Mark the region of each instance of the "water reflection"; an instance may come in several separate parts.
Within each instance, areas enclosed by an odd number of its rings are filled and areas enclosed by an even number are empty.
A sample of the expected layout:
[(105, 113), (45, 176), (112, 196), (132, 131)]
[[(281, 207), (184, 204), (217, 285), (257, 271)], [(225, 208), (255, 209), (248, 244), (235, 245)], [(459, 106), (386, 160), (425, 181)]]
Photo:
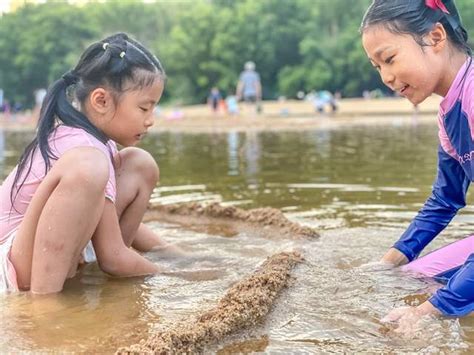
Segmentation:
[[(196, 310), (213, 304), (230, 285), (249, 272), (268, 255), (282, 250), (299, 249), (304, 251), (307, 262), (295, 271), (296, 281), (277, 304), (264, 326), (251, 331), (246, 342), (238, 339), (221, 351), (267, 351), (272, 353), (305, 352), (456, 352), (474, 348), (474, 318), (428, 322), (422, 333), (410, 340), (393, 337), (379, 322), (380, 317), (393, 307), (422, 301), (437, 285), (425, 280), (410, 279), (392, 270), (373, 272), (357, 268), (363, 264), (376, 259), (397, 239), (429, 194), (436, 171), (437, 132), (435, 126), (389, 127), (379, 128), (364, 127), (327, 131), (205, 134), (151, 134), (142, 144), (159, 162), (162, 180), (151, 200), (156, 203), (172, 203), (188, 201), (216, 201), (253, 207), (270, 206), (282, 209), (289, 218), (322, 231), (323, 237), (313, 242), (261, 240), (248, 233), (229, 237), (184, 229), (178, 225), (155, 222), (150, 226), (165, 238), (202, 257), (185, 266), (154, 257), (154, 261), (184, 273), (179, 277), (156, 277), (145, 280), (112, 280), (93, 268), (69, 283), (60, 298), (61, 312), (31, 313), (32, 303), (25, 295), (0, 296), (1, 323), (6, 331), (0, 337), (0, 348), (13, 352), (22, 350), (83, 351), (112, 351), (119, 345), (130, 344), (156, 330), (195, 314)], [(17, 161), (20, 151), (31, 138), (32, 134), (23, 132), (4, 132), (3, 162), (0, 166), (0, 179), (4, 178)], [(474, 225), (474, 206), (464, 209), (427, 250), (433, 249), (472, 232)]]
[(244, 144), (245, 154), (246, 169), (245, 173), (246, 179), (247, 184), (252, 185), (258, 186), (258, 176), (260, 172), (260, 160), (262, 153), (261, 149), (260, 138), (258, 134), (253, 131), (251, 131), (246, 134), (245, 146)]
[(239, 175), (239, 136), (238, 132), (229, 132), (227, 135), (227, 139), (228, 161), (228, 175), (233, 176)]
[(150, 309), (144, 306), (144, 299), (146, 292), (141, 287), (142, 280), (111, 280), (102, 274), (95, 266), (82, 271), (80, 276), (67, 283), (63, 293), (53, 296), (32, 296), (26, 293), (22, 294), (13, 294), (0, 297), (0, 307), (2, 315), (2, 324), (5, 332), (0, 338), (0, 348), (4, 351), (10, 349), (17, 351), (56, 351), (65, 352), (92, 349), (109, 349), (119, 344), (126, 345), (141, 338), (140, 333), (147, 332), (148, 324), (151, 319), (156, 319), (155, 315), (150, 313)]

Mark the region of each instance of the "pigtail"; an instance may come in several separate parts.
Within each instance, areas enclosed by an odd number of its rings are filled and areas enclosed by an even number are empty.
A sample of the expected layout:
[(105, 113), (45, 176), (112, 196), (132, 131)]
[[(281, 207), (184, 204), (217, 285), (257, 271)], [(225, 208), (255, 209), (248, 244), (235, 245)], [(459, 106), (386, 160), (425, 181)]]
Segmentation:
[[(10, 198), (12, 205), (19, 191), (24, 184), (31, 170), (33, 161), (33, 156), (38, 148), (45, 163), (45, 175), (51, 167), (51, 160), (55, 160), (59, 158), (54, 155), (48, 141), (51, 134), (59, 121), (69, 126), (83, 129), (97, 138), (105, 144), (108, 140), (103, 133), (96, 128), (87, 118), (86, 116), (74, 108), (69, 101), (67, 95), (67, 91), (68, 87), (75, 84), (79, 79), (73, 70), (66, 73), (58, 80), (50, 86), (41, 107), (39, 120), (37, 126), (36, 135), (32, 142), (26, 147), (19, 160), (18, 167), (15, 176), (12, 189), (10, 192)], [(23, 175), (22, 181), (18, 184), (18, 182)]]
[[(37, 126), (37, 132), (35, 137), (31, 143), (26, 147), (23, 153), (20, 157), (12, 188), (10, 192), (10, 197), (13, 207), (13, 202), (22, 186), (24, 185), (27, 177), (31, 171), (33, 159), (33, 157), (38, 147), (45, 162), (45, 172), (50, 168), (50, 158), (56, 158), (52, 153), (48, 143), (48, 139), (49, 135), (55, 126), (55, 120), (57, 109), (58, 99), (59, 101), (62, 92), (65, 96), (66, 85), (67, 87), (65, 80), (61, 78), (51, 85), (43, 101), (40, 112), (40, 117)], [(17, 188), (16, 187), (21, 176), (27, 166), (28, 168)]]

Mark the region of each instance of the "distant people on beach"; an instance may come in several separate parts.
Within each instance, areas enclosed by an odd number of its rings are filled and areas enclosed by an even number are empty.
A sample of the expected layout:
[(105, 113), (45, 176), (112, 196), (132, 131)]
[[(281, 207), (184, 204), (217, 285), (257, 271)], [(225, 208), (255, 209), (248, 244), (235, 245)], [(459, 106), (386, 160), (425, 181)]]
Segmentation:
[(238, 100), (236, 95), (230, 94), (226, 97), (225, 102), (225, 104), (227, 112), (230, 116), (235, 116), (239, 114)]
[(211, 109), (212, 112), (216, 114), (221, 106), (222, 95), (217, 87), (212, 87), (207, 99), (208, 104)]
[(330, 91), (326, 90), (316, 91), (318, 92), (312, 91), (307, 96), (308, 101), (312, 102), (315, 111), (320, 114), (324, 114), (326, 111), (326, 107), (328, 107), (330, 113), (336, 113), (338, 108), (336, 99), (334, 95)]
[(34, 94), (35, 100), (35, 106), (33, 110), (33, 118), (36, 122), (38, 120), (40, 112), (41, 107), (45, 97), (46, 97), (47, 91), (47, 90), (43, 88), (39, 88), (41, 89), (36, 90)]
[(241, 72), (237, 86), (237, 96), (238, 100), (243, 100), (246, 104), (255, 106), (255, 112), (260, 113), (261, 111), (262, 88), (260, 76), (257, 72), (255, 63), (251, 61), (247, 61), (244, 66), (244, 70)]
[(382, 98), (386, 96), (385, 95), (382, 90), (378, 88), (379, 89), (369, 90), (364, 90), (362, 93), (362, 97), (367, 100), (372, 99)]

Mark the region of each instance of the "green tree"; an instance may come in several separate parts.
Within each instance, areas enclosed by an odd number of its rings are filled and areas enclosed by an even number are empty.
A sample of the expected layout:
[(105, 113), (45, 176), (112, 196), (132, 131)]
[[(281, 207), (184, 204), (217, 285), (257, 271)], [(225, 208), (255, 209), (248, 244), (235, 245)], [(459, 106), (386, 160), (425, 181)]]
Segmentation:
[(31, 104), (33, 100), (33, 93), (35, 89), (46, 87), (74, 65), (84, 46), (84, 42), (90, 41), (96, 33), (88, 16), (79, 8), (63, 4), (48, 4), (41, 5), (26, 5), (17, 11), (2, 18), (0, 29), (0, 64), (1, 68), (0, 85), (5, 91), (7, 97), (23, 104)]

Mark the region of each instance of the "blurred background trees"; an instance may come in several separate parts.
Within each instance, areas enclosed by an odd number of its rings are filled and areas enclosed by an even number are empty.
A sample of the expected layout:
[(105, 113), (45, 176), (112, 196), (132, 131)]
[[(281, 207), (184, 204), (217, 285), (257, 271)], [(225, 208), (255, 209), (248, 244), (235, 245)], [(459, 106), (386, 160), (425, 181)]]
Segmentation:
[[(30, 106), (33, 102), (33, 94), (36, 89), (45, 87), (74, 65), (84, 48), (92, 42), (117, 31), (127, 32), (152, 49), (163, 62), (168, 78), (165, 100), (184, 104), (204, 102), (210, 88), (215, 85), (225, 92), (233, 93), (240, 72), (245, 62), (251, 60), (255, 62), (264, 87), (264, 98), (271, 99), (281, 96), (295, 97), (298, 91), (322, 90), (339, 91), (344, 97), (361, 96), (363, 90), (384, 89), (377, 73), (372, 69), (362, 48), (358, 28), (364, 12), (371, 0), (225, 0), (165, 1), (147, 2), (122, 0), (99, 3), (87, 2), (79, 6), (57, 1), (48, 1), (42, 5), (27, 4), (0, 17), (0, 86), (8, 99)], [(471, 39), (474, 35), (474, 8), (471, 0), (456, 0)]]

